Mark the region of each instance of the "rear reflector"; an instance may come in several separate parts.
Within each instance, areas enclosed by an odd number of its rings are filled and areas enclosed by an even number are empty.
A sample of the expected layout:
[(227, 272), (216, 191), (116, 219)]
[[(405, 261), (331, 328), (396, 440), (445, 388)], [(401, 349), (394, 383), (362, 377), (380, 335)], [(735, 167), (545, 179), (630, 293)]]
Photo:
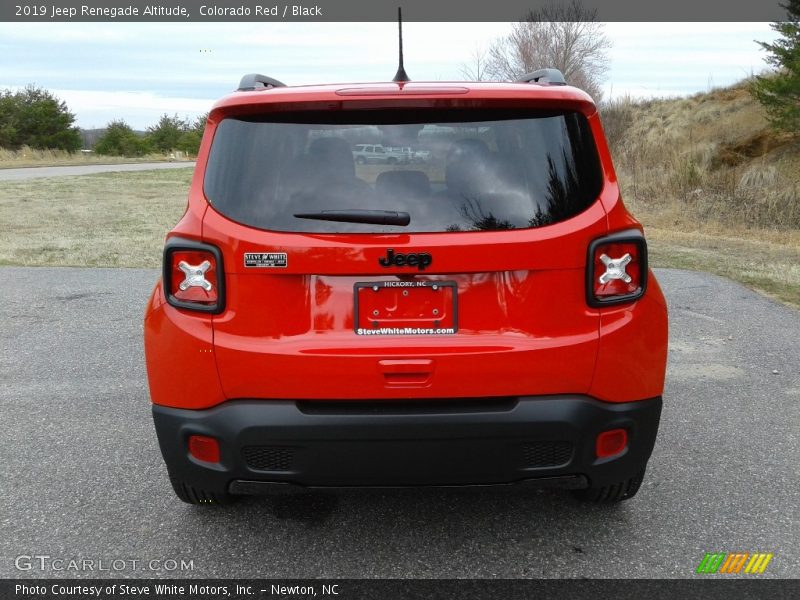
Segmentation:
[(188, 445), (190, 455), (196, 459), (204, 462), (213, 463), (220, 463), (220, 451), (218, 441), (213, 437), (197, 435), (189, 436)]
[(638, 229), (605, 237), (594, 241), (590, 246), (587, 268), (587, 300), (590, 305), (596, 307), (631, 302), (642, 296), (646, 288), (647, 268), (647, 252), (645, 240)]
[(168, 301), (171, 305), (181, 308), (206, 312), (220, 312), (222, 305), (222, 286), (223, 280), (221, 264), (221, 255), (218, 249), (209, 245), (186, 240), (170, 239), (165, 249), (164, 260), (164, 286)]
[(597, 437), (596, 442), (596, 452), (597, 458), (608, 458), (619, 454), (624, 451), (627, 446), (628, 438), (627, 433), (625, 429), (615, 429), (600, 433)]

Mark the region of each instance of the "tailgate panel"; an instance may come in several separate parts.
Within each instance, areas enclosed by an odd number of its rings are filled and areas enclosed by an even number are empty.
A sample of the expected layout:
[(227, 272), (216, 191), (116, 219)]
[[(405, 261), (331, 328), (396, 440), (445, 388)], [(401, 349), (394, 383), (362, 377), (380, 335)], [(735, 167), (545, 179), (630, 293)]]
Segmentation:
[[(310, 399), (450, 398), (571, 393), (586, 393), (590, 388), (598, 347), (599, 313), (585, 304), (585, 262), (589, 241), (608, 232), (605, 213), (599, 201), (577, 217), (546, 227), (512, 231), (395, 235), (295, 234), (261, 231), (233, 223), (209, 207), (204, 220), (204, 239), (221, 247), (225, 262), (227, 304), (224, 313), (213, 317), (215, 356), (224, 392), (227, 398)], [(442, 335), (357, 335), (357, 322), (381, 310), (384, 323), (420, 325), (431, 320), (434, 308), (440, 311), (440, 325), (452, 321), (455, 332)], [(403, 307), (383, 288), (356, 313), (357, 287), (386, 286), (386, 282), (419, 284), (423, 295)], [(380, 261), (391, 247), (397, 252), (428, 252), (433, 259), (425, 268), (384, 266)], [(244, 253), (286, 253), (287, 260), (274, 267), (246, 268)], [(441, 289), (441, 300), (432, 300), (433, 285), (451, 286), (453, 306)]]
[[(371, 283), (365, 276), (228, 276), (229, 310), (215, 320), (215, 352), (225, 393), (228, 398), (277, 398), (364, 399), (408, 397), (408, 388), (417, 388), (414, 397), (461, 397), (585, 392), (590, 387), (598, 339), (598, 316), (579, 302), (559, 302), (559, 297), (583, 298), (583, 271), (506, 272), (422, 277), (428, 284), (452, 282), (458, 291), (458, 332), (453, 335), (356, 335), (354, 291), (356, 284)], [(387, 277), (371, 279), (381, 285)]]

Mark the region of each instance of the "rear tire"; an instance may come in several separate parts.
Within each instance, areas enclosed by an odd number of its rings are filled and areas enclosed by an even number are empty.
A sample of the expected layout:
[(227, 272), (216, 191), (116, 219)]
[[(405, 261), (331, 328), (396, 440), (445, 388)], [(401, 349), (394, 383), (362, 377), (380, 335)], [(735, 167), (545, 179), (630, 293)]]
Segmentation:
[(635, 496), (641, 486), (645, 473), (644, 468), (640, 473), (633, 477), (618, 483), (600, 487), (592, 487), (581, 490), (574, 490), (573, 493), (579, 500), (601, 504), (609, 504), (627, 500)]
[(186, 503), (194, 505), (225, 505), (230, 504), (236, 501), (237, 497), (227, 493), (213, 492), (192, 487), (177, 479), (170, 477), (170, 481), (174, 491), (180, 500)]

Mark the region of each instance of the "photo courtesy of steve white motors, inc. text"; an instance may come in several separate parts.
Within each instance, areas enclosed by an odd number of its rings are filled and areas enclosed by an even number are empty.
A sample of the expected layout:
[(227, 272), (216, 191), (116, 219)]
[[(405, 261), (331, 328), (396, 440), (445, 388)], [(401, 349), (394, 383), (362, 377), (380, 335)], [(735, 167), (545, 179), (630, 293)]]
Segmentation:
[(21, 584), (15, 584), (15, 596), (20, 597), (70, 596), (93, 597), (146, 597), (154, 595), (158, 597), (169, 596), (184, 596), (188, 594), (192, 597), (200, 596), (216, 598), (230, 596), (238, 597), (255, 595), (259, 593), (282, 597), (291, 596), (307, 597), (326, 596), (339, 596), (343, 587), (339, 584), (302, 585), (264, 584), (260, 586), (244, 585), (234, 583), (222, 585), (212, 584), (137, 583), (83, 584), (60, 583), (54, 584)]
[(169, 5), (124, 6), (67, 6), (55, 4), (16, 4), (13, 11), (16, 17), (38, 18), (54, 20), (88, 19), (105, 18), (109, 19), (145, 17), (183, 17), (189, 20), (198, 16), (202, 18), (213, 17), (219, 18), (240, 17), (271, 18), (306, 17), (324, 17), (323, 8), (317, 5), (281, 4), (272, 5), (236, 6), (205, 4), (199, 6)]

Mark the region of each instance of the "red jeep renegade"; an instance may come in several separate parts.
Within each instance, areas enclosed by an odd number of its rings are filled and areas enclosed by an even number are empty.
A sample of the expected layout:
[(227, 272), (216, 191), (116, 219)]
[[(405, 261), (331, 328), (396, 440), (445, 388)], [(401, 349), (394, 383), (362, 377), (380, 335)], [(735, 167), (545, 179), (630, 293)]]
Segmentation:
[[(245, 75), (237, 91), (218, 102), (210, 112), (183, 218), (166, 238), (162, 279), (156, 284), (145, 318), (146, 359), (157, 435), (175, 492), (188, 503), (223, 503), (239, 495), (314, 488), (401, 486), (555, 485), (594, 501), (622, 501), (637, 493), (657, 435), (667, 352), (667, 312), (664, 297), (647, 265), (647, 249), (641, 226), (625, 209), (596, 107), (586, 93), (566, 85), (560, 72), (544, 68), (514, 83), (392, 83), (289, 87), (262, 75)], [(365, 146), (404, 149), (409, 161), (356, 161), (353, 154)]]

